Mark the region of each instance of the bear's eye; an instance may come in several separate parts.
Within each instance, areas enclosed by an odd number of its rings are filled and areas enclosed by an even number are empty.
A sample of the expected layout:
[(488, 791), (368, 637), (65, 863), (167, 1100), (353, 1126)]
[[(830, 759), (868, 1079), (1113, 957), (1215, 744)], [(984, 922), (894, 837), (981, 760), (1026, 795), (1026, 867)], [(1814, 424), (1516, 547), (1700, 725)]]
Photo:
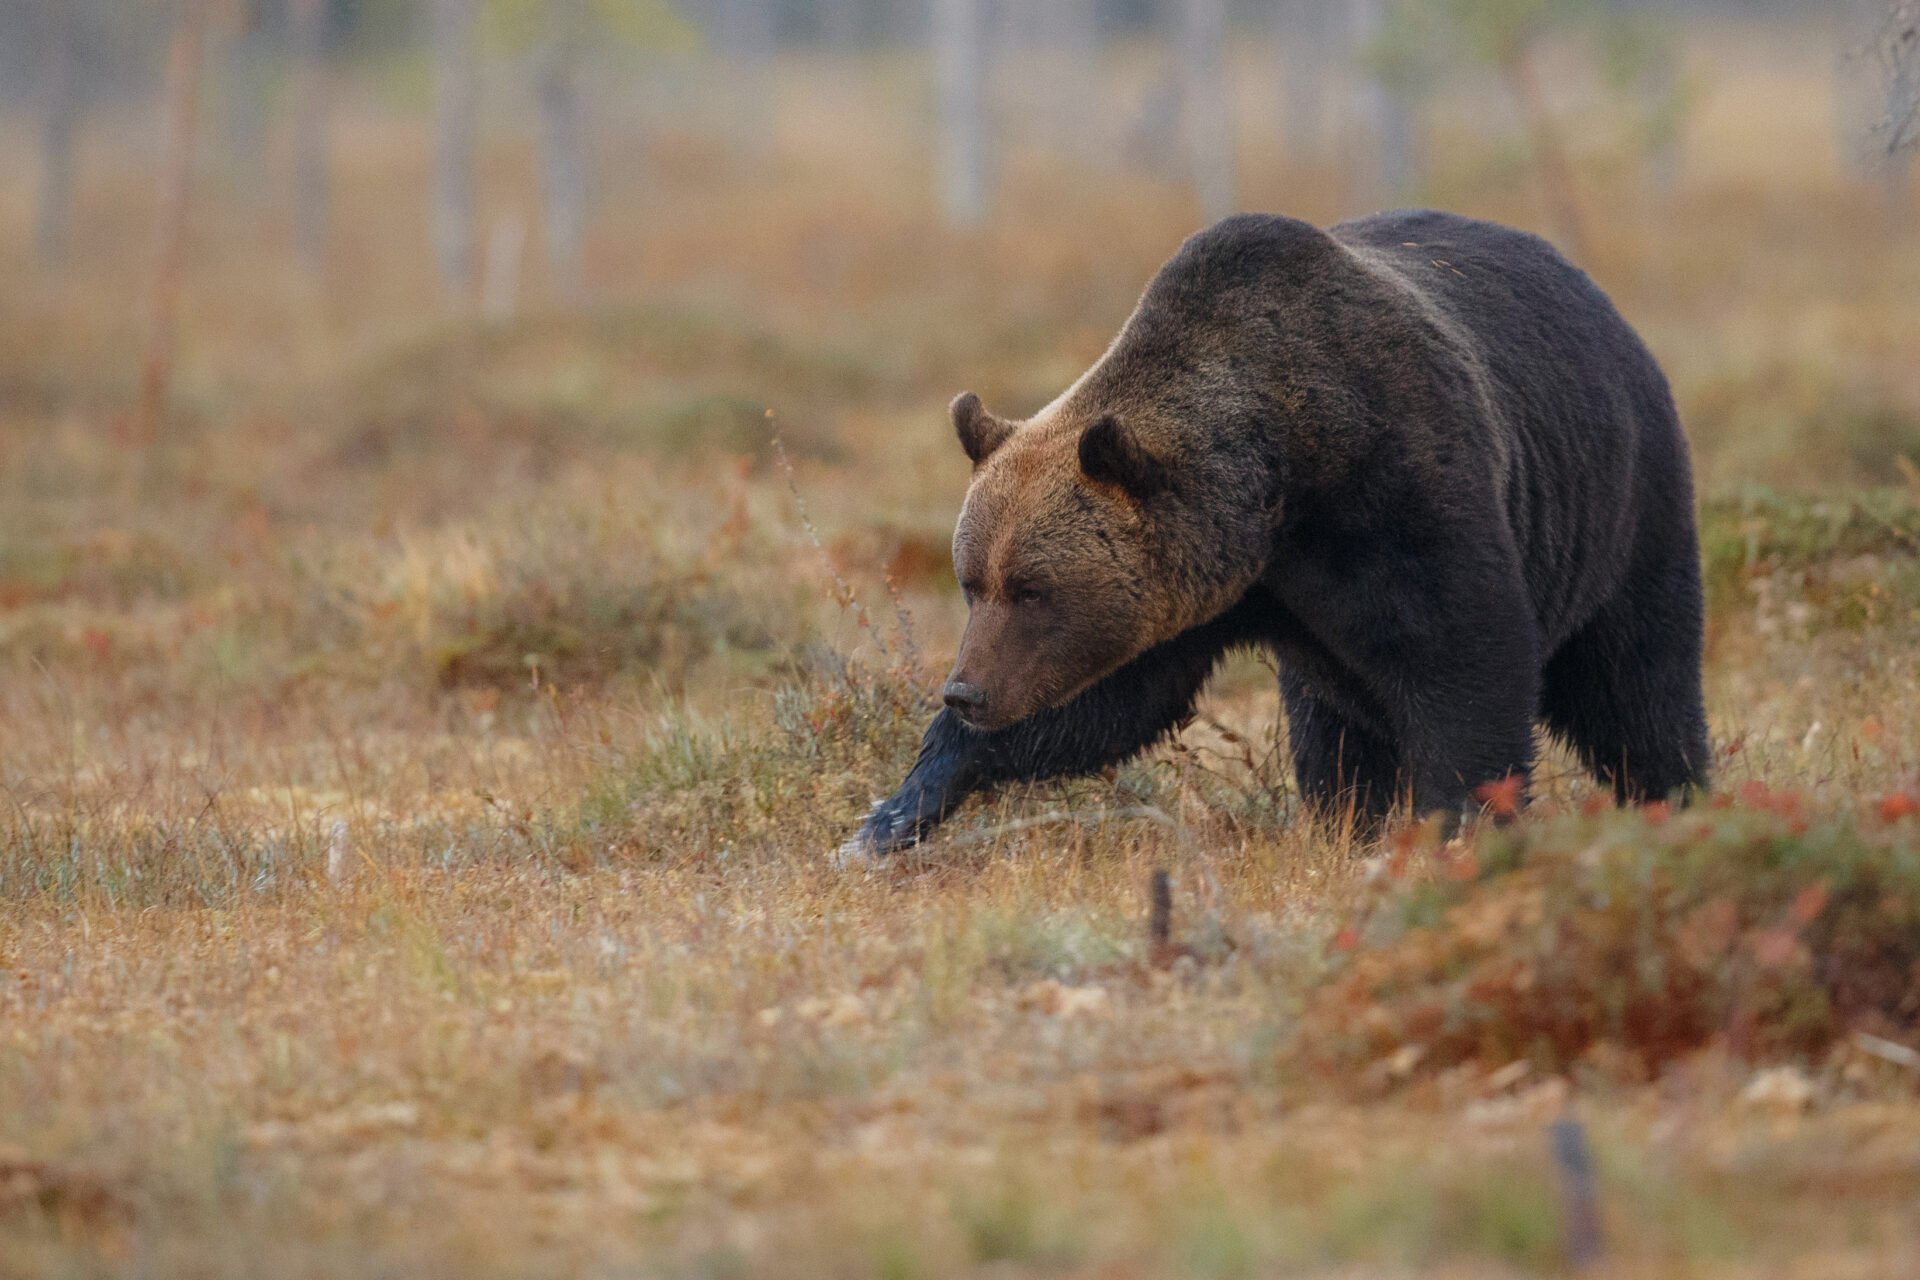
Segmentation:
[(1036, 604), (1045, 598), (1045, 591), (1038, 586), (1031, 584), (1019, 584), (1009, 589), (1009, 599), (1016, 604)]

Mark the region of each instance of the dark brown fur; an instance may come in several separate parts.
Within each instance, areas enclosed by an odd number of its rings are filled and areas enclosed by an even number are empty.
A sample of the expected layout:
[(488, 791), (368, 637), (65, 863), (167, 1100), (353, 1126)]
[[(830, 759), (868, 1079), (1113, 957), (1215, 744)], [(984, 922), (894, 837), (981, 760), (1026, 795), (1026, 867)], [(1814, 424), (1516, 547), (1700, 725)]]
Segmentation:
[(1241, 216), (1194, 237), (1157, 276), (1107, 355), (1060, 398), (1023, 424), (996, 419), (970, 394), (953, 404), (954, 428), (975, 467), (953, 547), (971, 613), (946, 700), (912, 776), (851, 843), (869, 853), (911, 843), (970, 791), (994, 782), (1089, 772), (1137, 751), (1181, 721), (1222, 651), (1258, 644), (1278, 654), (1297, 777), (1310, 805), (1377, 816), (1401, 796), (1422, 810), (1459, 811), (1481, 788), (1529, 768), (1536, 719), (1571, 742), (1624, 801), (1705, 784), (1707, 758), (1699, 686), (1701, 605), (1687, 453), (1659, 367), (1591, 281), (1533, 236), (1442, 214), (1406, 213), (1323, 230), (1282, 218)]

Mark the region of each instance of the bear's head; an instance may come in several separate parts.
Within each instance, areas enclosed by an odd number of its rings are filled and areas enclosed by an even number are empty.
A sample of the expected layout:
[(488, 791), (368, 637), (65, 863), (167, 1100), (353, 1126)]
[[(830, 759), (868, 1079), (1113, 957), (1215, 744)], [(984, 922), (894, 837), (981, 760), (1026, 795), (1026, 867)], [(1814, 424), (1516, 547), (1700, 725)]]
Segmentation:
[(1141, 433), (1116, 413), (1094, 411), (1070, 394), (1029, 422), (1017, 424), (994, 416), (969, 392), (952, 402), (953, 426), (975, 467), (953, 542), (954, 565), (970, 611), (958, 658), (944, 692), (945, 701), (968, 726), (994, 731), (1066, 701), (1186, 625), (1186, 611), (1167, 582), (1163, 543), (1178, 526), (1158, 509), (1173, 487), (1170, 466)]
[(969, 600), (969, 619), (945, 700), (967, 724), (998, 730), (1068, 700), (1155, 646), (1221, 616), (1246, 597), (1266, 572), (1291, 489), (1323, 483), (1364, 459), (1368, 408), (1355, 400), (1342, 353), (1352, 342), (1327, 336), (1341, 306), (1373, 323), (1378, 309), (1359, 307), (1343, 253), (1326, 234), (1295, 220), (1242, 214), (1196, 235), (1158, 272), (1107, 353), (1057, 400), (1023, 424), (996, 418), (970, 393), (952, 402), (951, 419), (974, 470), (954, 539), (954, 566)]

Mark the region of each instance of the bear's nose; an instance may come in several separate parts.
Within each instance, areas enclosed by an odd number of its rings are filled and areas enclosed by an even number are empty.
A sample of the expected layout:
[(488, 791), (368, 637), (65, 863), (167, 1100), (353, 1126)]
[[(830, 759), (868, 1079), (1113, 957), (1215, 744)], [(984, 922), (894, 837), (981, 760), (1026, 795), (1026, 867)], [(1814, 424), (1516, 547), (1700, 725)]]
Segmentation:
[(947, 683), (943, 690), (943, 698), (947, 707), (964, 717), (977, 715), (984, 711), (988, 701), (986, 691), (978, 686), (955, 680)]

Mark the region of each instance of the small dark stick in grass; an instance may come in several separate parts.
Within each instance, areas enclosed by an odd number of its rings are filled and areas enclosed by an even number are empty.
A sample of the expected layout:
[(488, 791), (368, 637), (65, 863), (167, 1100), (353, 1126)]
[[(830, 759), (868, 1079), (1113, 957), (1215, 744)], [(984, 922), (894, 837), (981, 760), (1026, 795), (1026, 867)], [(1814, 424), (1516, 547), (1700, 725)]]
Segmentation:
[(1172, 939), (1172, 897), (1170, 876), (1165, 868), (1153, 870), (1150, 880), (1149, 946), (1149, 963), (1156, 968), (1168, 968), (1182, 957), (1191, 957), (1195, 955), (1190, 947), (1175, 944)]
[(1567, 1114), (1549, 1127), (1550, 1146), (1559, 1181), (1561, 1196), (1564, 1256), (1568, 1267), (1578, 1272), (1601, 1262), (1604, 1251), (1591, 1155), (1583, 1128), (1575, 1117)]
[(1156, 868), (1150, 876), (1150, 904), (1149, 927), (1150, 953), (1153, 963), (1160, 964), (1171, 948), (1171, 921), (1172, 909), (1170, 875), (1165, 868)]

